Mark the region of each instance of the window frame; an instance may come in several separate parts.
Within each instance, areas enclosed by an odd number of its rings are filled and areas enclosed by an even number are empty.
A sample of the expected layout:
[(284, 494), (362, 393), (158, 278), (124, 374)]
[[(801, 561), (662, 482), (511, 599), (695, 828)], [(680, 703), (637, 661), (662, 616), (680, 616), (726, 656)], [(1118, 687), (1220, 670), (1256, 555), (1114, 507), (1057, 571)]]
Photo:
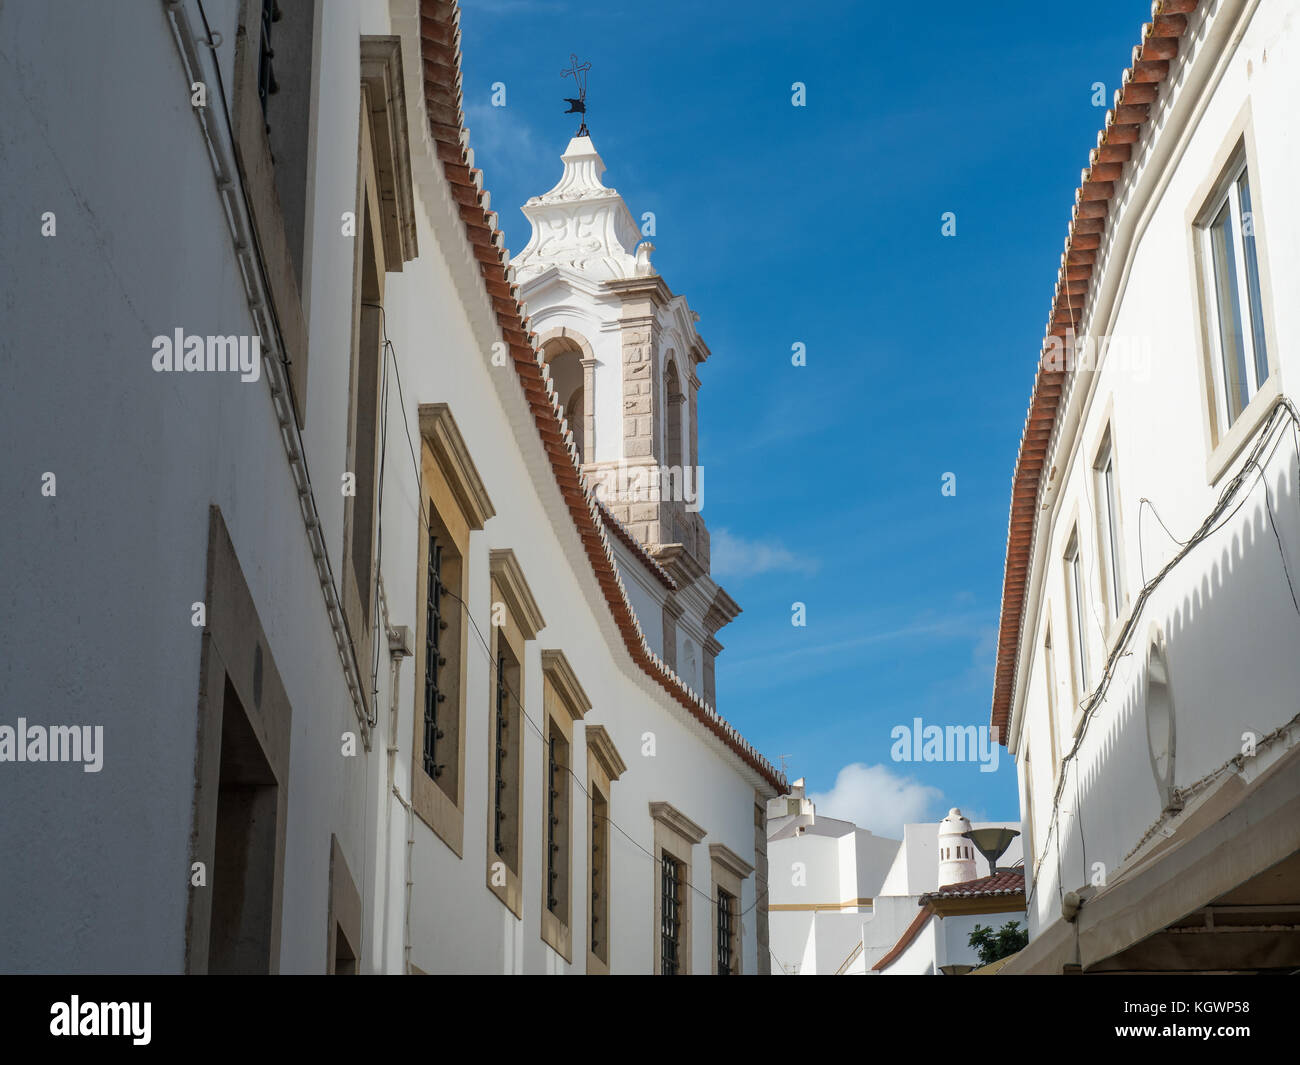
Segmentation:
[(1070, 638), (1071, 688), (1076, 718), (1080, 715), (1083, 700), (1087, 694), (1090, 664), (1086, 623), (1086, 573), (1084, 569), (1082, 538), (1077, 520), (1073, 525), (1062, 557), (1066, 597), (1067, 623)]
[[(657, 970), (659, 975), (682, 975), (687, 971), (688, 939), (684, 931), (686, 924), (684, 913), (687, 907), (686, 885), (688, 880), (683, 871), (689, 868), (688, 863), (666, 849), (661, 851), (658, 864), (660, 873), (658, 934), (660, 947)], [(672, 944), (674, 956), (669, 960), (666, 949), (668, 943)], [(668, 902), (671, 902), (671, 917), (668, 912)], [(671, 935), (666, 929), (671, 925), (672, 931)]]
[[(289, 375), (294, 409), (300, 427), (305, 426), (308, 355), (308, 329), (303, 294), (306, 280), (300, 280), (289, 238), (289, 228), (276, 184), (276, 170), (267, 129), (268, 117), (259, 89), (262, 52), (262, 22), (263, 0), (239, 0), (231, 107), (235, 153), (260, 253), (266, 269), (269, 290), (289, 366)], [(309, 190), (304, 189), (304, 245), (312, 224)], [(320, 30), (315, 4), (297, 6), (312, 17), (311, 35), (318, 35)], [(312, 143), (311, 103), (308, 99), (308, 146)], [(298, 256), (305, 266), (305, 250), (299, 247)], [(313, 182), (310, 166), (305, 179), (310, 187)], [(308, 81), (317, 80), (313, 70)]]
[[(587, 724), (584, 729), (587, 757), (587, 806), (589, 833), (585, 846), (588, 857), (587, 882), (587, 971), (589, 975), (607, 974), (611, 971), (612, 959), (613, 896), (612, 887), (614, 872), (610, 845), (613, 837), (609, 827), (613, 808), (612, 784), (627, 770), (606, 728), (597, 724)], [(597, 821), (597, 795), (606, 807), (603, 821)]]
[(1034, 883), (1038, 881), (1038, 872), (1041, 862), (1035, 828), (1034, 803), (1034, 792), (1032, 774), (1032, 756), (1028, 743), (1028, 735), (1025, 739), (1024, 775), (1025, 787), (1025, 812), (1027, 824), (1030, 859)]
[[(416, 517), (418, 527), (416, 628), (411, 763), (411, 801), (415, 814), (459, 857), (463, 857), (464, 845), (466, 706), (466, 667), (468, 659), (468, 606), (471, 564), (471, 538), (495, 512), (447, 404), (424, 404), (418, 409), (421, 440), (421, 508)], [(436, 781), (426, 773), (423, 761), (425, 678), (426, 674), (428, 537), (431, 530), (445, 537), (457, 554), (458, 572), (447, 570), (443, 582), (457, 599), (446, 614), (453, 637), (445, 644), (447, 673), (444, 736), (452, 748), (445, 765), (456, 767), (451, 781)]]
[[(1251, 188), (1250, 170), (1244, 144), (1239, 144), (1201, 212), (1196, 225), (1200, 256), (1206, 327), (1215, 374), (1217, 413), (1227, 431), (1248, 411), (1251, 402), (1271, 377), (1270, 347), (1263, 317), (1263, 296), (1259, 266), (1260, 248), (1253, 231), (1256, 212), (1254, 192), (1250, 190), (1252, 231), (1249, 237), (1256, 267), (1252, 280), (1247, 260), (1247, 238), (1243, 225), (1242, 190)], [(1238, 384), (1246, 390), (1239, 407), (1234, 403), (1229, 384), (1229, 373), (1223, 344), (1222, 299), (1222, 281), (1231, 284), (1236, 318), (1240, 327), (1240, 371), (1245, 379)], [(1214, 248), (1214, 232), (1226, 207), (1231, 241), (1232, 274), (1226, 279), (1220, 278)], [(1267, 376), (1259, 378), (1261, 353)]]
[[(1259, 428), (1284, 388), (1274, 321), (1267, 229), (1260, 221), (1267, 216), (1264, 181), (1255, 146), (1251, 101), (1247, 99), (1225, 128), (1220, 145), (1204, 179), (1187, 200), (1184, 216), (1190, 281), (1196, 299), (1192, 307), (1193, 328), (1201, 369), (1202, 420), (1206, 443), (1205, 478), (1209, 487), (1218, 484)], [(1236, 177), (1243, 158), (1249, 178), (1253, 234), (1258, 265), (1259, 297), (1269, 376), (1250, 400), (1247, 408), (1230, 424), (1226, 424), (1226, 411), (1218, 346), (1210, 331), (1214, 319), (1207, 304), (1212, 297), (1206, 283), (1208, 264), (1201, 232), (1209, 208), (1219, 202), (1226, 186)]]
[[(540, 934), (543, 941), (567, 962), (573, 961), (573, 919), (576, 908), (574, 897), (574, 856), (580, 846), (585, 849), (586, 834), (574, 833), (575, 755), (573, 723), (581, 720), (591, 708), (591, 703), (564, 653), (554, 648), (541, 651), (543, 678), (543, 722), (540, 758), (542, 790), (540, 798), (541, 894)], [(559, 822), (552, 827), (550, 795), (552, 778), (558, 786), (553, 810)], [(551, 765), (553, 749), (562, 756), (562, 763), (552, 774)], [(553, 896), (550, 871), (556, 872), (559, 880)], [(553, 842), (561, 848), (553, 857)], [(557, 899), (556, 906), (551, 905), (552, 896)]]
[(1128, 606), (1128, 591), (1124, 571), (1123, 530), (1113, 424), (1108, 420), (1100, 437), (1091, 469), (1094, 512), (1096, 519), (1102, 590), (1106, 611), (1107, 637), (1111, 639)]
[[(344, 468), (354, 477), (354, 493), (344, 498), (341, 603), (345, 621), (362, 676), (369, 675), (374, 665), (378, 575), (376, 557), (379, 487), (377, 481), (382, 387), (385, 359), (383, 310), (386, 276), (417, 255), (399, 37), (361, 37), (354, 232), (352, 315)], [(269, 161), (265, 129), (259, 133)], [(362, 697), (368, 707), (372, 694), (363, 690)], [(305, 355), (303, 351), (302, 385), (305, 389)]]
[[(523, 798), (528, 785), (526, 765), (527, 746), (528, 643), (535, 639), (546, 624), (513, 550), (495, 549), (489, 552), (491, 620), (490, 646), (491, 660), (488, 688), (488, 726), (486, 858), (485, 886), (518, 918), (523, 918), (522, 880), (526, 861)], [(498, 808), (498, 767), (497, 748), (499, 712), (504, 715), (504, 729), (500, 737), (506, 741), (507, 785)], [(498, 699), (498, 664), (503, 654), (507, 654), (512, 662), (500, 706)], [(506, 813), (506, 858), (497, 853), (498, 812)]]
[[(363, 677), (371, 674), (375, 623), (378, 438), (383, 360), (382, 321), (386, 268), (379, 236), (379, 209), (367, 110), (361, 112), (353, 291), (352, 341), (350, 351), (345, 470), (354, 476), (354, 492), (343, 500), (342, 610)], [(361, 573), (356, 555), (364, 547), (366, 556)], [(363, 691), (363, 698), (369, 705), (371, 693)], [(364, 545), (357, 541), (364, 534)]]
[(709, 846), (712, 887), (711, 894), (711, 970), (714, 975), (724, 975), (720, 969), (721, 938), (719, 892), (724, 893), (732, 899), (731, 921), (731, 975), (740, 975), (744, 973), (743, 930), (741, 919), (741, 901), (743, 897), (744, 883), (754, 871), (753, 866), (723, 844), (715, 843)]
[(662, 868), (665, 855), (682, 865), (681, 882), (679, 937), (680, 956), (676, 975), (688, 975), (693, 971), (692, 954), (692, 927), (694, 902), (692, 895), (693, 848), (705, 838), (706, 831), (667, 802), (650, 802), (649, 807), (654, 833), (654, 864), (653, 921), (652, 925), (654, 974), (663, 974), (662, 941)]

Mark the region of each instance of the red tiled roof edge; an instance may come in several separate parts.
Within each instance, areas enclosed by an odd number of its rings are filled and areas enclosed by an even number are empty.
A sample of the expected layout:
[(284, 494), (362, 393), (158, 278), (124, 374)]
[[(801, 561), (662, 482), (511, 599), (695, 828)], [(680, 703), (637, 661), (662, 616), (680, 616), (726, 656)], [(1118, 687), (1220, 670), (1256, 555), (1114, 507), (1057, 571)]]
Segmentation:
[(933, 916), (933, 911), (922, 904), (919, 912), (893, 947), (872, 966), (872, 971), (882, 971), (902, 954), (916, 937), (929, 919)]
[(1007, 734), (1015, 686), (1021, 633), (1038, 516), (1039, 489), (1065, 383), (1063, 359), (1046, 357), (1061, 350), (1068, 332), (1078, 329), (1090, 290), (1094, 265), (1106, 228), (1110, 200), (1115, 196), (1122, 173), (1142, 132), (1161, 83), (1168, 77), (1171, 60), (1178, 55), (1180, 40), (1200, 0), (1154, 0), (1151, 21), (1143, 25), (1140, 40), (1099, 136), (1078, 188), (1057, 279), (1052, 308), (1013, 477), (991, 720), (1002, 744), (1007, 745)]
[(621, 584), (595, 496), (581, 477), (571, 433), (563, 431), (556, 400), (535, 346), (536, 335), (528, 330), (523, 307), (509, 275), (509, 257), (494, 213), (483, 208), (482, 172), (470, 166), (462, 108), (460, 52), (459, 5), (453, 0), (420, 0), (420, 35), (423, 85), (431, 135), (500, 328), (556, 480), (613, 617), (634, 662), (780, 794), (787, 787), (785, 778), (729, 724), (681, 681), (669, 667), (650, 650)]
[(968, 881), (942, 886), (936, 891), (922, 895), (919, 904), (924, 905), (933, 899), (977, 898), (982, 897), (1012, 896), (1024, 893), (1025, 879), (1023, 872), (1015, 871), (1001, 871), (996, 874)]

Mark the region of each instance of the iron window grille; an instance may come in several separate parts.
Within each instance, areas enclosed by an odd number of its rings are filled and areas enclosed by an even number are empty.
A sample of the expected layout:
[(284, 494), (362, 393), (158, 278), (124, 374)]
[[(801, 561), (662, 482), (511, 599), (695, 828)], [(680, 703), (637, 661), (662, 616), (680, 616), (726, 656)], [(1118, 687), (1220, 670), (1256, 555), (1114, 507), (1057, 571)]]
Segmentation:
[(438, 762), (438, 741), (444, 738), (445, 732), (438, 726), (438, 708), (446, 699), (446, 694), (438, 689), (440, 670), (447, 662), (440, 649), (441, 635), (448, 627), (448, 622), (443, 618), (441, 597), (445, 587), (441, 579), (442, 549), (433, 533), (429, 534), (427, 569), (425, 676), (424, 728), (423, 743), (423, 769), (430, 777), (436, 779), (442, 775), (445, 764)]
[[(602, 882), (601, 849), (600, 845), (601, 835), (601, 825), (598, 813), (592, 819), (590, 864), (591, 870), (591, 950), (599, 956), (600, 941), (599, 937), (600, 905)], [(595, 806), (599, 811), (599, 799)]]
[(661, 864), (661, 970), (663, 975), (675, 975), (679, 974), (680, 960), (679, 954), (681, 917), (680, 908), (681, 869), (678, 861), (664, 853)]
[(717, 970), (720, 975), (732, 975), (732, 926), (733, 912), (732, 907), (733, 897), (719, 889), (717, 899)]
[(504, 764), (507, 757), (505, 738), (507, 726), (505, 718), (507, 691), (505, 679), (505, 655), (499, 653), (497, 663), (496, 697), (495, 762), (494, 829), (494, 851), (499, 856), (504, 854), (505, 846), (502, 836), (502, 825), (507, 815), (504, 803), (504, 792), (506, 785), (504, 777)]
[(276, 93), (279, 87), (274, 75), (273, 66), (274, 51), (272, 47), (272, 24), (279, 21), (282, 15), (277, 0), (263, 0), (261, 7), (257, 92), (265, 120), (269, 103), (269, 96)]
[(557, 910), (559, 899), (556, 892), (556, 883), (559, 877), (558, 864), (558, 854), (560, 846), (556, 839), (556, 829), (559, 823), (559, 818), (556, 811), (559, 795), (558, 762), (556, 756), (556, 736), (550, 735), (548, 743), (547, 859), (547, 908), (553, 913)]

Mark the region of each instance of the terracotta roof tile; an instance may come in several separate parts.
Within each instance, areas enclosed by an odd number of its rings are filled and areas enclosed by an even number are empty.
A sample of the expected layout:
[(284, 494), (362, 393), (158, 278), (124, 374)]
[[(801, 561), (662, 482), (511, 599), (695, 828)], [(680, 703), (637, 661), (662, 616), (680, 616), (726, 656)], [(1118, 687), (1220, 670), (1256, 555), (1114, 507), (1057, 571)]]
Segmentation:
[(941, 887), (936, 891), (922, 896), (920, 902), (922, 906), (933, 899), (976, 898), (985, 897), (1008, 896), (1025, 893), (1025, 879), (1023, 871), (1009, 871), (1003, 870), (993, 875)]

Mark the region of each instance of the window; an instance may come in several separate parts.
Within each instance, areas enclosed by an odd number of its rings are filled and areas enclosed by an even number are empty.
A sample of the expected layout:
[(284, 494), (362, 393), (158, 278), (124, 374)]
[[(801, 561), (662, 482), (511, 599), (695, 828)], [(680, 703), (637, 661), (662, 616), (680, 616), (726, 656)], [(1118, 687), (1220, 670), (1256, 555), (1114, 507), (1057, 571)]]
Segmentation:
[(611, 954), (611, 892), (613, 865), (610, 850), (610, 797), (612, 783), (620, 777), (626, 768), (607, 731), (600, 725), (588, 724), (586, 728), (588, 809), (590, 822), (588, 888), (590, 922), (587, 967), (588, 974), (601, 974), (610, 972)]
[(1084, 614), (1086, 601), (1084, 594), (1085, 581), (1077, 527), (1072, 531), (1064, 557), (1067, 592), (1067, 603), (1071, 636), (1071, 655), (1073, 662), (1074, 697), (1076, 704), (1082, 703), (1087, 693), (1088, 666)]
[(512, 687), (507, 680), (507, 664), (509, 660), (511, 676), (518, 677), (518, 663), (502, 649), (497, 655), (496, 681), (494, 696), (495, 707), (494, 722), (495, 729), (494, 762), (495, 785), (492, 790), (493, 804), (493, 854), (504, 859), (511, 850), (513, 827), (504, 824), (514, 805), (506, 793), (509, 785), (507, 777), (518, 760), (514, 737), (518, 735), (518, 724), (512, 718), (509, 699)]
[(261, 0), (261, 12), (258, 55), (258, 74), (257, 81), (258, 95), (264, 116), (268, 113), (269, 95), (278, 92), (279, 87), (275, 80), (273, 72), (273, 61), (274, 52), (271, 46), (271, 39), (274, 23), (279, 22), (282, 16), (277, 0)]
[(554, 722), (548, 722), (547, 753), (546, 885), (547, 889), (546, 908), (557, 919), (567, 924), (568, 900), (569, 834), (569, 745)]
[(590, 789), (590, 808), (591, 812), (589, 868), (590, 935), (589, 952), (596, 959), (607, 967), (609, 927), (608, 911), (610, 870), (609, 861), (609, 804), (600, 788), (593, 785)]
[[(659, 891), (655, 891), (655, 911), (653, 916), (655, 972), (667, 975), (685, 974), (691, 972), (692, 872), (692, 849), (705, 837), (705, 830), (667, 802), (651, 802), (649, 808), (654, 827), (654, 850)], [(707, 899), (714, 897), (701, 890), (700, 894)], [(706, 908), (706, 920), (712, 920)]]
[(542, 650), (544, 719), (543, 732), (543, 779), (545, 788), (542, 805), (543, 817), (543, 878), (541, 936), (565, 961), (572, 962), (572, 871), (573, 835), (572, 816), (573, 774), (572, 770), (573, 724), (590, 710), (591, 704), (564, 654), (558, 650)]
[(236, 34), (232, 118), (236, 154), (260, 253), (266, 266), (271, 298), (284, 344), (296, 413), (303, 424), (308, 349), (306, 320), (302, 300), (309, 192), (309, 155), (316, 5), (303, 3), (281, 5), (275, 0), (241, 0)]
[(464, 772), (466, 623), (467, 567), (471, 531), (478, 530), (494, 512), (451, 413), (444, 403), (420, 406), (421, 456), (421, 495), (416, 624), (416, 702), (414, 718), (412, 793), (414, 811), (458, 856), (463, 853), (465, 781)]
[(1125, 595), (1121, 559), (1118, 498), (1116, 480), (1114, 450), (1111, 431), (1108, 427), (1094, 465), (1095, 490), (1101, 550), (1103, 560), (1105, 596), (1110, 619), (1114, 620), (1119, 617), (1123, 609)]
[(448, 692), (439, 688), (440, 672), (446, 687), (447, 675), (447, 658), (439, 644), (450, 641), (445, 635), (451, 624), (443, 615), (443, 596), (448, 587), (443, 582), (442, 556), (444, 549), (435, 530), (428, 533), (426, 556), (426, 609), (425, 642), (423, 768), (426, 775), (436, 780), (442, 777), (446, 768), (444, 749), (440, 747), (440, 742), (446, 738), (446, 730), (439, 725), (442, 704), (446, 702)]
[(490, 642), (493, 666), (488, 713), (490, 748), (488, 768), (487, 886), (518, 917), (522, 916), (521, 880), (523, 757), (525, 738), (525, 642), (533, 639), (545, 624), (512, 550), (502, 549), (490, 551), (492, 622)]
[(739, 901), (742, 896), (743, 884), (753, 871), (753, 866), (723, 844), (711, 844), (709, 848), (711, 865), (714, 905), (713, 909), (714, 973), (720, 975), (741, 974), (741, 942), (739, 922)]
[(670, 357), (665, 369), (665, 430), (664, 465), (673, 468), (680, 468), (683, 464), (682, 456), (683, 452), (682, 408), (684, 396), (681, 387), (676, 362)]
[(1258, 223), (1252, 210), (1251, 189), (1244, 151), (1240, 148), (1224, 180), (1203, 211), (1198, 224), (1208, 331), (1216, 369), (1220, 410), (1225, 428), (1234, 423), (1270, 375), (1263, 313), (1256, 233)]
[(682, 863), (666, 852), (661, 856), (661, 975), (678, 975), (681, 971), (682, 913)]
[[(350, 364), (345, 469), (351, 481), (345, 481), (342, 603), (348, 630), (363, 677), (373, 669), (375, 610), (375, 543), (381, 385), (385, 362), (383, 305), (386, 274), (415, 256), (413, 212), (400, 81), (400, 51), (396, 38), (362, 38), (362, 68), (353, 289), (353, 329)], [(276, 70), (281, 69), (281, 57), (276, 53)], [(410, 240), (401, 238), (409, 228)]]

